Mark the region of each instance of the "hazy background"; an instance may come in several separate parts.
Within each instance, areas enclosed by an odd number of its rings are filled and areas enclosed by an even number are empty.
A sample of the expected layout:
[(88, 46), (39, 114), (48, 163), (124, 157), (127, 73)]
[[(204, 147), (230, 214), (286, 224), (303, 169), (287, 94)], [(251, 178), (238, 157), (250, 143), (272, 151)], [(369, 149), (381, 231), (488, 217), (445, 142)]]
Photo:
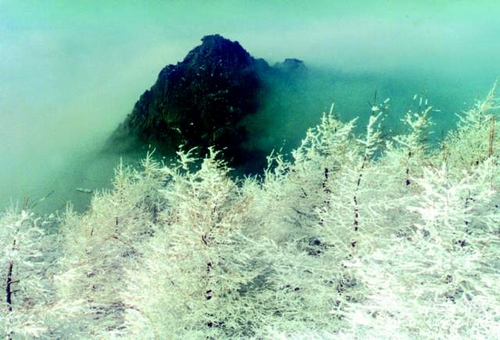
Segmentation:
[(100, 144), (128, 113), (139, 96), (154, 83), (159, 72), (165, 65), (181, 61), (190, 49), (200, 44), (201, 36), (218, 33), (231, 40), (238, 40), (249, 53), (273, 63), (291, 57), (304, 60), (308, 66), (325, 74), (309, 84), (300, 95), (290, 98), (290, 104), (304, 103), (304, 111), (297, 115), (297, 110), (265, 116), (266, 124), (276, 124), (276, 136), (261, 136), (263, 144), (282, 144), (284, 139), (293, 140), (301, 137), (308, 126), (334, 101), (342, 117), (346, 119), (365, 113), (376, 89), (381, 100), (390, 97), (395, 111), (405, 111), (415, 93), (425, 96), (443, 111), (437, 119), (442, 125), (453, 121), (454, 114), (484, 95), (500, 73), (500, 3), (496, 1), (390, 1), (300, 0), (278, 1), (243, 0), (225, 1), (126, 1), (0, 0), (0, 209), (28, 196), (34, 200), (54, 191), (40, 209), (48, 211), (62, 207), (66, 198), (85, 201), (89, 199), (74, 188), (101, 186), (117, 159), (97, 161), (93, 158)]

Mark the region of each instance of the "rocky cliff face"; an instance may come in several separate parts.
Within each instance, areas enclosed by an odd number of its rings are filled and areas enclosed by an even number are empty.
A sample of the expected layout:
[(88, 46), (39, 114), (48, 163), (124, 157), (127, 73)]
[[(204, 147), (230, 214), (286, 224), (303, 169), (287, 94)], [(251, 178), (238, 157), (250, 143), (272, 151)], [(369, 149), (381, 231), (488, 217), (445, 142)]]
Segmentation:
[(187, 149), (197, 146), (201, 157), (205, 154), (208, 147), (212, 146), (219, 150), (223, 150), (224, 157), (231, 165), (236, 166), (255, 161), (263, 155), (257, 155), (243, 146), (251, 137), (243, 119), (259, 110), (259, 105), (266, 92), (271, 78), (282, 79), (284, 74), (302, 72), (304, 68), (302, 61), (289, 59), (275, 67), (270, 67), (264, 60), (253, 58), (239, 43), (228, 40), (219, 35), (204, 36), (201, 45), (190, 51), (183, 61), (175, 65), (168, 65), (161, 71), (155, 84), (141, 96), (130, 113), (113, 135), (112, 140), (120, 140), (133, 139), (135, 143), (153, 146), (163, 154), (172, 154), (181, 144)]

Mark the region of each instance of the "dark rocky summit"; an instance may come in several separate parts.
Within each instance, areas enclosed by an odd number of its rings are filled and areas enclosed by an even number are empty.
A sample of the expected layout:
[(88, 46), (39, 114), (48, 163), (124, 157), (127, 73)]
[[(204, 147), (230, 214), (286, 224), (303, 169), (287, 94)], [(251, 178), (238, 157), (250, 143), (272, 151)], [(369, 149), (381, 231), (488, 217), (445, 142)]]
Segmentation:
[(253, 58), (239, 43), (228, 40), (219, 35), (204, 36), (201, 45), (190, 51), (183, 61), (175, 65), (168, 65), (161, 71), (155, 84), (141, 96), (126, 119), (113, 134), (107, 147), (149, 145), (155, 148), (162, 154), (173, 154), (181, 144), (186, 149), (197, 147), (201, 157), (205, 154), (208, 147), (212, 146), (223, 151), (224, 157), (231, 165), (236, 167), (255, 162), (262, 164), (265, 159), (264, 155), (250, 147), (251, 133), (245, 123), (245, 118), (256, 113), (270, 85), (276, 82), (289, 82), (290, 78), (305, 73), (305, 65), (298, 59), (287, 59), (271, 68), (265, 60)]

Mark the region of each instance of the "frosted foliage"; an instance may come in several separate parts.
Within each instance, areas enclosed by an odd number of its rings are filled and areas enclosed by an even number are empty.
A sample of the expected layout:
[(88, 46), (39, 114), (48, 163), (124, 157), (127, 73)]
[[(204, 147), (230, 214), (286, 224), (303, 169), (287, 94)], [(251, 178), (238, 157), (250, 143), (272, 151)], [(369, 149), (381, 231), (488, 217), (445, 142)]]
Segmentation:
[(78, 216), (68, 208), (61, 231), (61, 243), (67, 254), (59, 260), (60, 274), (55, 277), (59, 297), (65, 301), (70, 310), (78, 309), (82, 310), (71, 321), (72, 327), (69, 334), (76, 337), (82, 334), (97, 336), (104, 331), (121, 329), (124, 321), (123, 316), (127, 302), (122, 300), (120, 293), (125, 285), (125, 268), (134, 263), (139, 255), (137, 248), (143, 240), (151, 238), (153, 227), (162, 204), (158, 199), (157, 191), (164, 181), (149, 154), (143, 163), (143, 170), (139, 172), (120, 165), (117, 169), (114, 184), (114, 189), (110, 192), (103, 192), (95, 195), (90, 211), (82, 216)]
[[(118, 166), (112, 190), (95, 194), (90, 210), (80, 215), (68, 208), (61, 217), (36, 217), (25, 211), (10, 211), (1, 216), (2, 273), (4, 285), (0, 326), (5, 338), (150, 339), (495, 339), (500, 333), (500, 243), (498, 103), (492, 90), (484, 100), (462, 115), (458, 128), (446, 137), (438, 148), (428, 145), (434, 111), (427, 103), (403, 116), (406, 132), (390, 138), (381, 134), (388, 102), (372, 108), (364, 134), (354, 135), (356, 120), (341, 123), (333, 110), (323, 115), (317, 127), (310, 128), (300, 146), (291, 155), (271, 154), (262, 176), (235, 179), (219, 153), (212, 149), (205, 159), (195, 159), (190, 151), (179, 150), (177, 160), (165, 165), (148, 153), (141, 170)], [(48, 233), (43, 226), (55, 220), (59, 223), (58, 233)]]
[(56, 308), (50, 308), (55, 303), (51, 278), (51, 267), (53, 263), (54, 255), (49, 243), (54, 239), (45, 233), (44, 225), (52, 223), (49, 219), (43, 221), (27, 211), (12, 208), (0, 215), (0, 270), (2, 277), (2, 299), (0, 303), (0, 333), (3, 338), (31, 338), (45, 333), (51, 329), (52, 318), (56, 313)]
[(495, 97), (496, 83), (483, 101), (477, 101), (474, 106), (459, 116), (459, 127), (448, 135), (443, 144), (443, 150), (442, 155), (446, 163), (456, 168), (466, 168), (476, 165), (489, 157), (497, 156), (500, 149), (500, 142), (498, 124), (498, 113), (500, 110), (500, 101)]

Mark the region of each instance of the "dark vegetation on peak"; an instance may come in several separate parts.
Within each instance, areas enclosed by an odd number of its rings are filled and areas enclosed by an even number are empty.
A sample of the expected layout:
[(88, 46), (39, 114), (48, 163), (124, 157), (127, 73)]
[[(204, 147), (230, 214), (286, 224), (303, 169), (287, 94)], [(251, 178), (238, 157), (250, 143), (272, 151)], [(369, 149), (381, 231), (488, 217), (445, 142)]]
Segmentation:
[(217, 34), (205, 36), (202, 40), (202, 44), (191, 50), (183, 60), (175, 65), (169, 65), (162, 69), (155, 84), (143, 93), (126, 119), (114, 132), (107, 145), (107, 149), (117, 151), (135, 150), (152, 146), (163, 156), (173, 156), (181, 145), (187, 150), (196, 147), (200, 157), (206, 156), (209, 146), (222, 151), (226, 160), (232, 166), (238, 168), (244, 172), (257, 172), (263, 168), (268, 150), (259, 150), (252, 142), (252, 129), (247, 123), (246, 118), (255, 114), (273, 87), (280, 86), (294, 87), (300, 83), (300, 79), (306, 75), (307, 69), (302, 61), (295, 59), (288, 59), (271, 67), (265, 60), (253, 58), (237, 41), (231, 41)]

